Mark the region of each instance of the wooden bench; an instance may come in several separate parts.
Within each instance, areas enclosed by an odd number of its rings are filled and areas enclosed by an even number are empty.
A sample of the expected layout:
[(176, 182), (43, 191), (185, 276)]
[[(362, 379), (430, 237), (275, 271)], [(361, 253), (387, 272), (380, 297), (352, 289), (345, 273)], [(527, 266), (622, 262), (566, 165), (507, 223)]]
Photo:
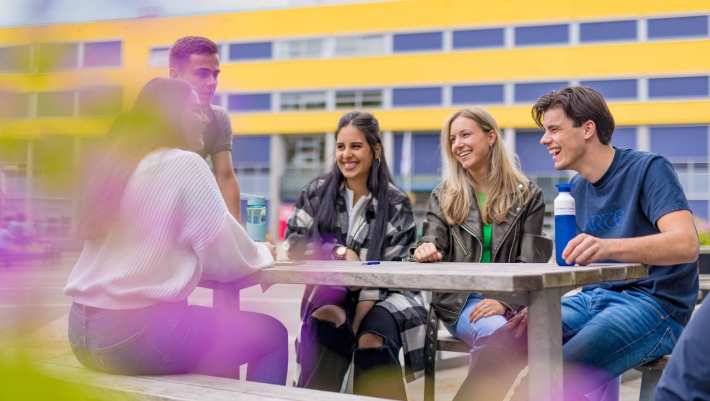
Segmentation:
[(30, 338), (34, 349), (42, 351), (33, 357), (38, 361), (38, 367), (49, 376), (68, 382), (76, 383), (117, 395), (116, 399), (120, 400), (129, 399), (151, 401), (248, 401), (264, 400), (269, 401), (354, 401), (359, 400), (384, 401), (378, 398), (276, 385), (196, 374), (188, 374), (157, 376), (129, 376), (108, 374), (89, 370), (79, 363), (71, 351), (67, 337), (67, 314), (37, 330)]
[[(469, 353), (469, 346), (462, 341), (452, 336), (444, 330), (439, 329), (439, 320), (433, 308), (430, 308), (427, 327), (425, 346), (425, 368), (424, 401), (435, 401), (436, 352), (443, 351)], [(634, 368), (642, 373), (641, 384), (639, 397), (639, 401), (653, 401), (656, 386), (669, 359), (668, 355), (648, 363)]]
[(382, 401), (382, 399), (348, 394), (306, 389), (194, 374), (155, 376), (128, 376), (108, 374), (92, 371), (81, 366), (71, 353), (40, 362), (40, 368), (50, 376), (58, 379), (83, 385), (106, 392), (129, 396), (136, 400), (155, 401), (253, 401), (261, 400), (270, 401), (352, 401), (361, 400)]

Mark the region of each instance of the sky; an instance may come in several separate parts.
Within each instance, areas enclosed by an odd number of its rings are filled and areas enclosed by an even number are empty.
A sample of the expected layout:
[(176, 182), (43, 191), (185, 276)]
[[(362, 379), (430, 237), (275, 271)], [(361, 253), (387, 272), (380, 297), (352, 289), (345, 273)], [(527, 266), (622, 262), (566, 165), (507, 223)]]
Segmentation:
[(11, 26), (93, 21), (111, 19), (119, 19), (141, 17), (150, 17), (203, 14), (231, 11), (238, 11), (295, 6), (305, 6), (332, 3), (355, 2), (359, 0), (177, 0), (0, 0), (0, 26)]

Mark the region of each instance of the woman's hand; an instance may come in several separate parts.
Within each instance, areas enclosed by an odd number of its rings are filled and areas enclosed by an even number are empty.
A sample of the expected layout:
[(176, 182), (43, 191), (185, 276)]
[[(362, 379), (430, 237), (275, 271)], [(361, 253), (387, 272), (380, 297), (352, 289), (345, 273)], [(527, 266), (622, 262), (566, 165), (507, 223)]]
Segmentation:
[(360, 259), (357, 253), (353, 250), (349, 248), (347, 248), (345, 255), (345, 260), (348, 261), (359, 261)]
[(527, 329), (528, 311), (527, 307), (519, 312), (508, 321), (504, 327), (508, 330), (514, 331), (516, 339), (517, 338), (523, 335)]
[(480, 318), (498, 315), (502, 315), (506, 312), (506, 307), (500, 302), (494, 299), (483, 299), (476, 305), (469, 315), (469, 319), (471, 323), (478, 321)]
[(417, 262), (437, 262), (443, 260), (443, 255), (439, 252), (434, 244), (430, 242), (425, 242), (418, 246), (414, 252), (414, 256)]
[(274, 259), (275, 261), (277, 254), (277, 250), (276, 246), (272, 243), (268, 241), (263, 242), (263, 243), (267, 248), (270, 252), (272, 256)]

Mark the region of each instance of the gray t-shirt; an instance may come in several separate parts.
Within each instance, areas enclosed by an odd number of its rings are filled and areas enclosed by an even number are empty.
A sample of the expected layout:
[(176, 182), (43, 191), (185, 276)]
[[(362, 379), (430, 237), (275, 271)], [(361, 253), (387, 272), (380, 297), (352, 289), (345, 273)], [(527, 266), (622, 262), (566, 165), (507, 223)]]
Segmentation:
[(198, 153), (203, 157), (211, 156), (222, 151), (231, 151), (232, 147), (232, 130), (229, 115), (223, 107), (216, 105), (211, 105), (212, 115), (210, 121), (203, 134), (204, 148)]

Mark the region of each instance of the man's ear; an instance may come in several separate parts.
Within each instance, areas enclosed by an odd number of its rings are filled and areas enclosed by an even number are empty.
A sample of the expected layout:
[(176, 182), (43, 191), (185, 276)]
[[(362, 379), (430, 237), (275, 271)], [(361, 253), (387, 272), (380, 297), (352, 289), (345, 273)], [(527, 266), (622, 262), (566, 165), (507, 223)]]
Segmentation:
[(594, 121), (590, 120), (588, 120), (582, 124), (582, 127), (584, 131), (584, 139), (587, 140), (597, 135), (596, 125)]
[(169, 74), (170, 78), (174, 78), (173, 79), (178, 77), (178, 72), (176, 68), (174, 67), (170, 67), (169, 70)]

